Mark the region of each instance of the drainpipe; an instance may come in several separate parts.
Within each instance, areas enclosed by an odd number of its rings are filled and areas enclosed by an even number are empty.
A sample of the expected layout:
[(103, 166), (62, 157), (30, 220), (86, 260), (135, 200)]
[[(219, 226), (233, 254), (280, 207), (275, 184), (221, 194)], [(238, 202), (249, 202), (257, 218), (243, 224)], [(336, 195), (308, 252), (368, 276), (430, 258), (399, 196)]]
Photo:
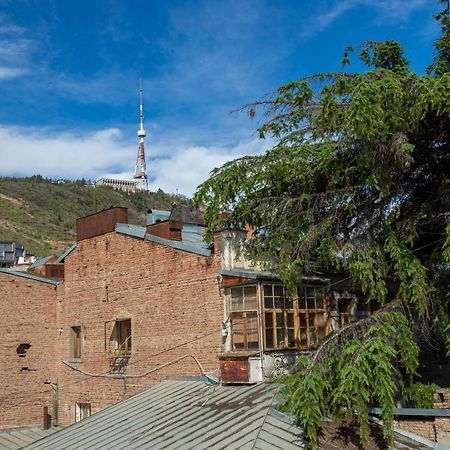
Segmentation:
[(261, 282), (257, 280), (257, 284), (258, 318), (258, 327), (259, 339), (260, 345), (259, 343), (260, 355), (260, 363), (261, 377), (263, 382), (265, 381), (264, 366), (263, 360), (264, 356), (263, 348), (264, 342), (263, 330), (262, 305), (261, 286)]
[(52, 426), (57, 428), (58, 424), (58, 406), (59, 394), (58, 385), (58, 381), (56, 378), (56, 382), (52, 382), (48, 380), (43, 383), (51, 386), (52, 390)]

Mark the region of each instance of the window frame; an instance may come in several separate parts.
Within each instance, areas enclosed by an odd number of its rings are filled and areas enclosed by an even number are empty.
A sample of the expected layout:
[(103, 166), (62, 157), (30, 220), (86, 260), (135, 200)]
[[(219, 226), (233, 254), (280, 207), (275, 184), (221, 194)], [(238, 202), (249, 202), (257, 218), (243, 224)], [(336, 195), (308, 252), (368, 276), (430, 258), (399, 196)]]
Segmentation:
[[(231, 286), (227, 286), (225, 291), (227, 312), (230, 323), (230, 343), (231, 351), (241, 352), (250, 351), (258, 351), (260, 347), (259, 317), (259, 294), (258, 283), (255, 282), (251, 283), (243, 283)], [(242, 348), (236, 348), (235, 335), (236, 331), (234, 322), (240, 315), (242, 318)], [(233, 290), (242, 288), (242, 308), (238, 309), (233, 309)], [(246, 296), (245, 291), (249, 288), (254, 289), (254, 296)], [(252, 306), (248, 309), (246, 299), (251, 299)], [(251, 335), (255, 336), (256, 332), (256, 340), (250, 340)], [(250, 342), (255, 345), (249, 346)]]
[[(75, 405), (75, 423), (77, 423), (91, 416), (92, 414), (92, 408), (91, 403), (87, 402), (76, 402)], [(87, 414), (86, 416), (84, 415), (85, 409), (84, 409), (87, 405)]]
[[(77, 323), (69, 326), (69, 358), (70, 362), (83, 362), (84, 358), (84, 329), (83, 324)], [(79, 341), (79, 354), (77, 357), (75, 354), (75, 335), (76, 337), (75, 329), (79, 329), (78, 339)]]
[[(114, 322), (111, 341), (115, 343), (114, 348), (111, 348), (110, 351), (112, 357), (129, 357), (132, 355), (133, 343), (133, 331), (132, 320), (130, 316), (125, 318), (118, 318), (114, 320)], [(122, 334), (124, 332), (123, 328), (125, 323), (128, 324), (127, 328), (129, 331), (126, 336)], [(124, 348), (122, 349), (122, 345)]]
[[(286, 288), (282, 283), (270, 282), (261, 283), (262, 299), (263, 341), (265, 350), (283, 350), (287, 349), (310, 350), (317, 348), (321, 339), (327, 335), (329, 328), (329, 301), (326, 290), (326, 285), (318, 284), (305, 283), (300, 286), (295, 288), (295, 294), (292, 300), (286, 299)], [(306, 289), (310, 289), (313, 288), (315, 293), (320, 289), (323, 294), (321, 303), (323, 307), (317, 308), (317, 296), (312, 297), (305, 295), (299, 297), (299, 290), (306, 294)], [(266, 294), (266, 287), (272, 287), (272, 307), (268, 306), (267, 298), (271, 296)], [(275, 294), (275, 287), (282, 287), (283, 296), (275, 295)], [(318, 315), (323, 315), (322, 319), (325, 322), (323, 326), (319, 326), (318, 321)], [(283, 298), (283, 305), (277, 307), (275, 299)], [(305, 330), (306, 344), (302, 343), (302, 329)], [(271, 346), (268, 345), (268, 330), (271, 330)], [(310, 307), (308, 300), (314, 299), (314, 307)], [(290, 342), (292, 334), (289, 330), (293, 330), (294, 346)], [(281, 315), (282, 326), (278, 326), (278, 319)], [(325, 332), (322, 338), (320, 331), (324, 327)], [(305, 327), (302, 326), (302, 316), (304, 320)], [(314, 342), (311, 342), (312, 332), (314, 337)], [(279, 329), (283, 330), (279, 335)], [(285, 341), (280, 345), (281, 340)]]

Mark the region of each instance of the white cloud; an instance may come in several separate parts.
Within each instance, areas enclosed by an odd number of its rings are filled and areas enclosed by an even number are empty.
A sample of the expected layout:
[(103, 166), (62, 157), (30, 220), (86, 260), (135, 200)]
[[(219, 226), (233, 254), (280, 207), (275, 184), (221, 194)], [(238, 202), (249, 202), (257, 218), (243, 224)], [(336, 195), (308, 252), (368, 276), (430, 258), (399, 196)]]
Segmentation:
[(412, 13), (422, 8), (427, 4), (426, 0), (339, 0), (332, 2), (327, 2), (326, 7), (320, 12), (315, 12), (311, 18), (310, 26), (303, 30), (302, 36), (307, 37), (311, 37), (321, 32), (337, 20), (347, 12), (362, 7), (367, 7), (373, 9), (375, 14), (373, 19), (375, 23), (396, 22), (403, 22), (407, 21)]
[(190, 196), (195, 192), (195, 188), (203, 181), (207, 179), (210, 173), (215, 167), (219, 167), (227, 161), (247, 155), (255, 155), (263, 153), (270, 145), (270, 141), (262, 141), (255, 138), (239, 142), (235, 145), (226, 147), (206, 146), (193, 146), (181, 147), (168, 158), (162, 158), (151, 160), (147, 165), (151, 178), (149, 186), (151, 190), (156, 190), (160, 188), (166, 192), (177, 192)]
[[(120, 130), (114, 128), (101, 130), (91, 133), (64, 132), (59, 134), (52, 129), (10, 126), (2, 125), (0, 129), (0, 175), (5, 176), (26, 176), (37, 174), (52, 178), (78, 179), (82, 178), (95, 180), (101, 177), (110, 177), (122, 179), (131, 179), (134, 167), (137, 149), (137, 145), (125, 138)], [(208, 177), (211, 170), (229, 160), (246, 155), (261, 154), (271, 143), (254, 138), (232, 144), (205, 146), (196, 146), (191, 144), (184, 138), (180, 140), (168, 135), (167, 145), (150, 141), (147, 145), (147, 167), (149, 175), (149, 185), (151, 190), (162, 189), (166, 192), (177, 192), (189, 196), (195, 192), (195, 188)]]
[(29, 59), (32, 52), (33, 41), (25, 36), (26, 30), (12, 23), (4, 16), (0, 16), (0, 80), (4, 80), (18, 77), (24, 75), (28, 70), (30, 63)]
[(27, 71), (24, 69), (14, 68), (10, 67), (6, 67), (0, 66), (0, 80), (7, 79), (15, 78), (24, 75)]

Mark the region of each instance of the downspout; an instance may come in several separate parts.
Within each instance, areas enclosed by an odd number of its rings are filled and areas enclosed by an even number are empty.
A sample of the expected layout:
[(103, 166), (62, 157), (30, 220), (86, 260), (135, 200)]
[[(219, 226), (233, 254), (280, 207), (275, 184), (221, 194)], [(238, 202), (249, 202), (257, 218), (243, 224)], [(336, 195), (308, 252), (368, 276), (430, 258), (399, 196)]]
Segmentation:
[(262, 311), (261, 288), (261, 282), (257, 280), (257, 288), (258, 310), (258, 325), (259, 341), (260, 363), (261, 377), (263, 382), (265, 381), (264, 364), (263, 360), (264, 356), (263, 347), (264, 343), (263, 336), (263, 328)]

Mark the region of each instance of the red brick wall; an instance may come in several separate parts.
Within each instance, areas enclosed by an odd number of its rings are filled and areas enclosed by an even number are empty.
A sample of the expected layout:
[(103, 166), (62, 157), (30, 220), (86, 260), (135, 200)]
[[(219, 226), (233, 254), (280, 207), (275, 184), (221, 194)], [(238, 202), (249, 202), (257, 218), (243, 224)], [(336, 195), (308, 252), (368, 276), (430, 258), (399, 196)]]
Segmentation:
[[(221, 343), (221, 323), (223, 316), (223, 303), (217, 283), (218, 267), (217, 259), (205, 257), (173, 249), (159, 244), (130, 237), (113, 232), (79, 242), (76, 249), (65, 259), (64, 297), (60, 303), (58, 313), (58, 326), (64, 330), (57, 340), (58, 352), (65, 361), (69, 361), (69, 329), (71, 325), (82, 324), (84, 328), (84, 360), (70, 365), (92, 374), (108, 373), (109, 364), (109, 341), (114, 319), (120, 317), (130, 317), (132, 322), (132, 354), (125, 372), (128, 375), (138, 375), (187, 354), (196, 356), (207, 372), (219, 367), (217, 357)], [(192, 358), (187, 358), (164, 369), (143, 377), (126, 379), (94, 377), (79, 373), (58, 362), (58, 377), (60, 389), (60, 417), (63, 424), (74, 422), (75, 402), (90, 402), (93, 413), (143, 390), (168, 375), (199, 375), (200, 371)], [(106, 328), (106, 352), (105, 347), (105, 324)]]
[[(48, 406), (51, 412), (52, 400), (50, 386), (42, 384), (47, 380), (53, 380), (55, 375), (55, 360), (54, 356), (55, 340), (58, 334), (55, 319), (56, 286), (4, 273), (0, 273), (0, 337), (1, 347), (0, 370), (0, 428), (22, 427), (41, 424), (43, 415), (43, 406)], [(21, 344), (32, 344), (23, 357), (18, 355), (17, 348)]]

